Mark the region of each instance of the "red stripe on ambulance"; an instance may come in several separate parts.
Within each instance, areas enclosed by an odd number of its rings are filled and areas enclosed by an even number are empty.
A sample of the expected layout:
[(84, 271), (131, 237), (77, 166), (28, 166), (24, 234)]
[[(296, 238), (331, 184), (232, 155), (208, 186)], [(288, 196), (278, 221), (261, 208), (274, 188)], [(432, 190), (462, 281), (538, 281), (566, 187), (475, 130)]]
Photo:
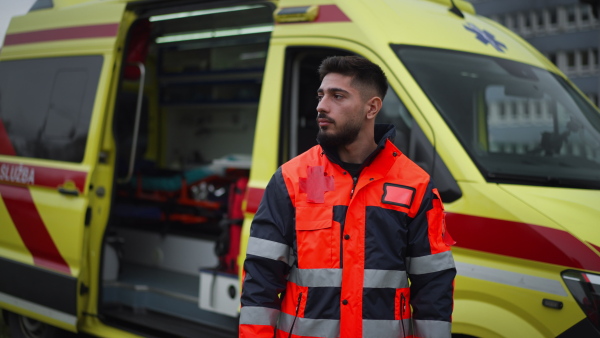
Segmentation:
[(14, 186), (0, 184), (0, 194), (14, 224), (25, 245), (33, 257), (34, 263), (37, 266), (43, 267), (68, 274), (72, 274), (70, 268), (58, 250), (45, 225), (33, 201), (29, 188)]
[(320, 5), (319, 8), (319, 12), (317, 17), (314, 22), (320, 22), (318, 23), (327, 22), (347, 22), (351, 21), (340, 8), (336, 5)]
[(4, 45), (7, 46), (23, 44), (45, 42), (61, 40), (81, 39), (90, 38), (115, 37), (118, 33), (119, 23), (111, 23), (109, 24), (102, 24), (81, 26), (61, 28), (35, 31), (18, 33), (7, 34), (5, 38)]
[[(566, 231), (531, 224), (453, 213), (446, 213), (446, 225), (449, 233), (456, 242), (455, 246), (484, 252), (540, 262), (588, 270), (600, 271), (600, 257), (591, 249), (581, 241)], [(264, 189), (254, 188), (249, 188), (246, 211), (255, 213), (264, 193)], [(600, 247), (590, 243), (594, 248), (600, 252)]]
[(72, 184), (81, 194), (84, 190), (88, 172), (45, 167), (4, 162), (0, 161), (0, 183), (5, 183), (41, 186), (56, 189), (66, 184)]
[(581, 241), (568, 232), (536, 225), (461, 214), (447, 213), (446, 218), (447, 229), (456, 242), (456, 246), (464, 248), (529, 260), (587, 270), (600, 271), (600, 257), (591, 249)]
[(343, 22), (351, 22), (351, 20), (335, 3), (330, 5), (320, 5), (318, 9), (318, 13), (316, 17), (313, 21), (307, 20), (303, 20), (287, 22), (276, 22), (276, 24), (297, 24), (320, 23)]
[(0, 154), (5, 155), (9, 155), (13, 156), (16, 154), (14, 148), (6, 130), (3, 122), (0, 118)]

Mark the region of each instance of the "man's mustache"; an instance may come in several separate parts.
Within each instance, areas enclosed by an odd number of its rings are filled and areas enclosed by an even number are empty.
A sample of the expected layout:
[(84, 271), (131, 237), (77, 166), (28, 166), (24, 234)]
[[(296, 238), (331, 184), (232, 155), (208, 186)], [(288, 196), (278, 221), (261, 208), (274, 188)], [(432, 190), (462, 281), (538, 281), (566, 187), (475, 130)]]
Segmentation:
[(316, 119), (318, 120), (319, 119), (323, 119), (330, 123), (334, 123), (336, 122), (325, 114), (319, 113)]

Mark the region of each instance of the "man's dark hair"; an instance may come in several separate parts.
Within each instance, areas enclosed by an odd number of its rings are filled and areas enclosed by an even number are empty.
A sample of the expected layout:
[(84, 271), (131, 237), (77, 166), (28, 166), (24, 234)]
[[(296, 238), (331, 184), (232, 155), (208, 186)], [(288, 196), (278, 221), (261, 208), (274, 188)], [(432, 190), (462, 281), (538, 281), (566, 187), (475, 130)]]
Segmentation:
[(373, 88), (378, 96), (383, 100), (387, 91), (388, 85), (386, 76), (379, 66), (362, 57), (356, 56), (331, 56), (323, 60), (318, 70), (321, 82), (325, 76), (330, 73), (335, 73), (352, 77), (352, 84), (360, 87), (369, 88)]

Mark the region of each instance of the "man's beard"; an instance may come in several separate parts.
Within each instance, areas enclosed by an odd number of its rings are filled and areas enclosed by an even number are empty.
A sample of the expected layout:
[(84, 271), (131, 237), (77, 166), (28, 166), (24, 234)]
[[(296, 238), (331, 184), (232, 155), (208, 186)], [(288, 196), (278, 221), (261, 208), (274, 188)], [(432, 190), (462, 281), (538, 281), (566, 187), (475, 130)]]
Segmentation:
[(354, 142), (357, 138), (362, 127), (361, 123), (352, 123), (355, 121), (349, 121), (346, 125), (339, 130), (339, 132), (335, 134), (331, 133), (326, 133), (323, 129), (319, 129), (317, 136), (317, 140), (321, 146), (328, 147), (337, 148), (341, 146), (345, 146), (350, 144)]

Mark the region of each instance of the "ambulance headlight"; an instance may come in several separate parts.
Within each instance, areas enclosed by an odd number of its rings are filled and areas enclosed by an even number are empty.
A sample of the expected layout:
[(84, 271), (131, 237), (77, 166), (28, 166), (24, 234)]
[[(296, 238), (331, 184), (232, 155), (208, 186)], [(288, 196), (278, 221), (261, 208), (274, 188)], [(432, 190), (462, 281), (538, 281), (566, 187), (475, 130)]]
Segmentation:
[(567, 270), (562, 273), (562, 277), (569, 290), (583, 311), (596, 328), (600, 329), (600, 275), (573, 270)]

